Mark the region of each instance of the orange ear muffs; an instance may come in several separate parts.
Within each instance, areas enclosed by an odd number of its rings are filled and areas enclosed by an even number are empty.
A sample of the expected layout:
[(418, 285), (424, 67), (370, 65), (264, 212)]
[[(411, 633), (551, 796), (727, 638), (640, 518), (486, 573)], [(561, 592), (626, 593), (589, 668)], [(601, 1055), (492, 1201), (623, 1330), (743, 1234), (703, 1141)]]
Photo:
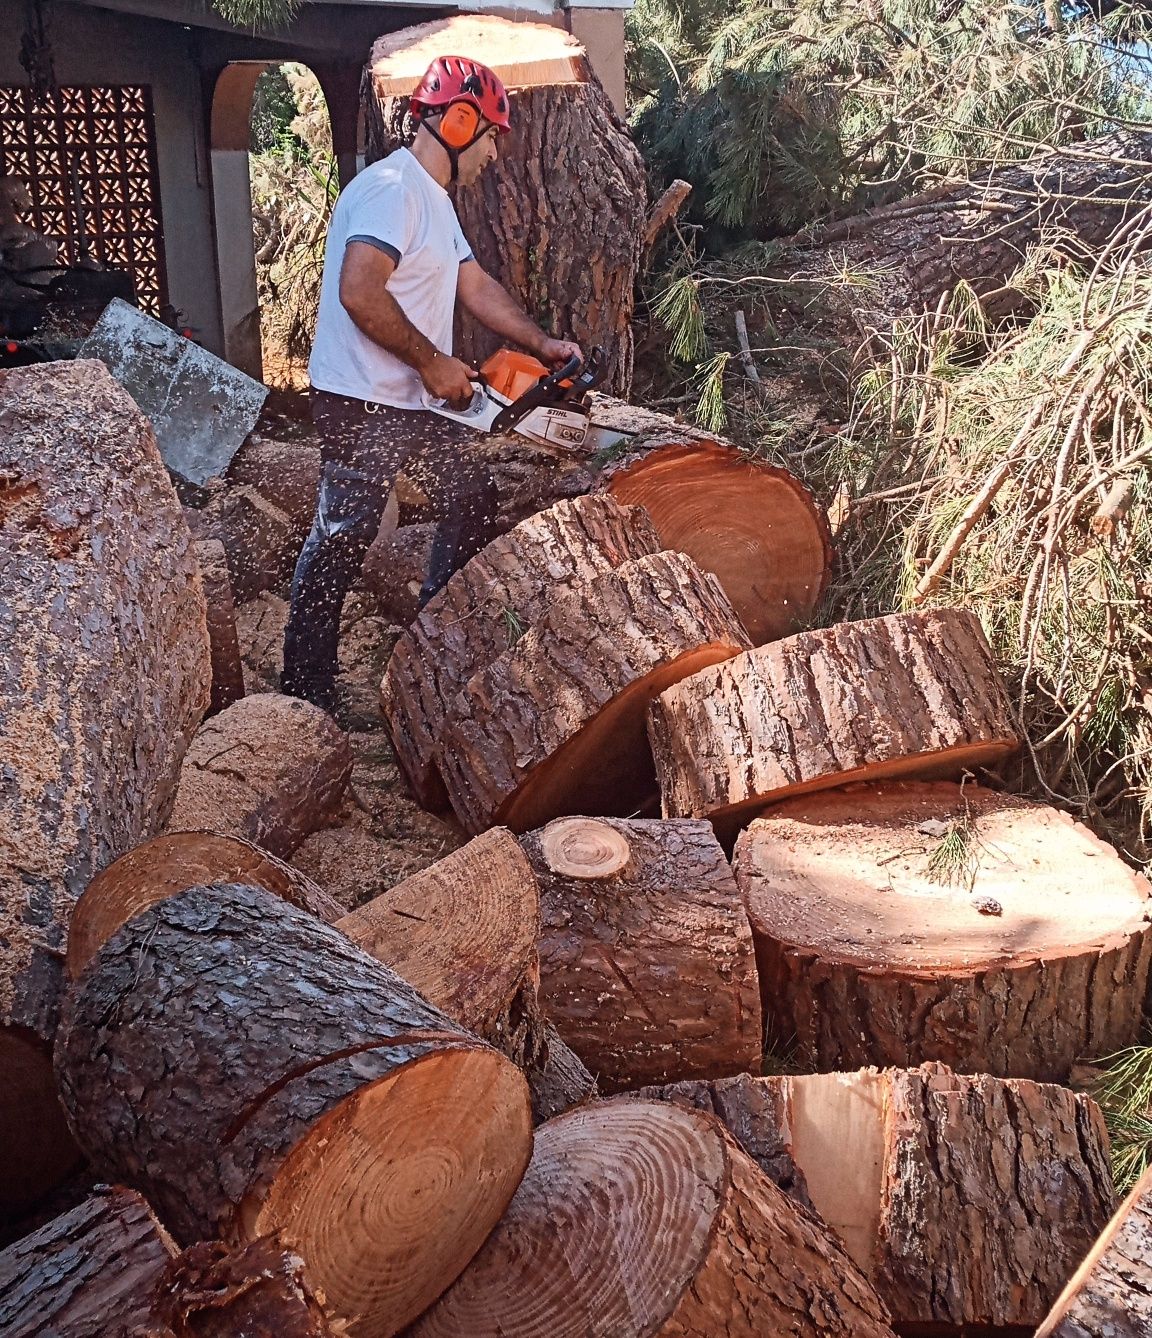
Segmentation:
[(450, 105), (441, 118), (438, 130), (445, 145), (453, 149), (462, 150), (468, 148), (477, 136), (481, 119), (479, 111), (471, 104), (463, 100)]

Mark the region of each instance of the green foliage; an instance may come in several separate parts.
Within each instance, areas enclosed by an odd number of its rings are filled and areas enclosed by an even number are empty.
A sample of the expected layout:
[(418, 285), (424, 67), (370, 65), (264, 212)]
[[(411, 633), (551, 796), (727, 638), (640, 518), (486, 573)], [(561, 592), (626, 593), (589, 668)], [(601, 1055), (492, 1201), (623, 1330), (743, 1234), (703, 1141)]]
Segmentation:
[(212, 0), (213, 7), (221, 16), (234, 25), (258, 31), (272, 31), (290, 26), (304, 0)]
[(1122, 1194), (1128, 1191), (1152, 1161), (1152, 1046), (1138, 1045), (1121, 1051), (1100, 1061), (1106, 1070), (1093, 1086), (1092, 1094), (1101, 1106), (1108, 1126), (1112, 1147), (1112, 1169), (1117, 1191)]

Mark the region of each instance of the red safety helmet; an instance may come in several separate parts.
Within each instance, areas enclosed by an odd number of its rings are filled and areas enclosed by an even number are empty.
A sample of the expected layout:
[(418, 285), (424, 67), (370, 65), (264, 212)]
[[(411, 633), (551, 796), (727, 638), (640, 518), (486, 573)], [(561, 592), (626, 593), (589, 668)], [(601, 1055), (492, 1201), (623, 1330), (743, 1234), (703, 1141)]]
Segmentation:
[(485, 120), (497, 126), (501, 134), (511, 131), (508, 97), (502, 82), (491, 69), (473, 60), (456, 56), (442, 56), (432, 62), (411, 99), (411, 112), (418, 119), (433, 109), (442, 109), (459, 102), (471, 103)]

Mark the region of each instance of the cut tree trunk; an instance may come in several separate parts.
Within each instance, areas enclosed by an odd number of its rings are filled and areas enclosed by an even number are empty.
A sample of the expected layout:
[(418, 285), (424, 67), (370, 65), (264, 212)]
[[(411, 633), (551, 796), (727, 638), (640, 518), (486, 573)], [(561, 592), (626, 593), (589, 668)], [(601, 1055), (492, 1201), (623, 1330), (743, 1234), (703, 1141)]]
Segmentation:
[[(370, 161), (384, 156), (408, 140), (408, 99), (433, 57), (456, 51), (489, 65), (509, 88), (512, 131), (501, 139), (499, 159), (472, 189), (457, 191), (455, 207), (476, 259), (514, 295), (537, 322), (557, 336), (576, 340), (585, 348), (604, 346), (612, 386), (625, 394), (631, 382), (633, 345), (631, 326), (635, 282), (641, 260), (647, 209), (646, 179), (642, 157), (590, 69), (585, 50), (576, 39), (554, 27), (487, 16), (456, 16), (381, 36), (373, 49), (364, 92)], [(478, 322), (464, 318), (457, 352), (476, 367), (499, 345), (499, 339)]]
[(564, 818), (522, 838), (539, 883), (543, 928), (540, 943), (541, 1000), (560, 1034), (607, 1090), (759, 1070), (762, 1054), (761, 1012), (752, 938), (741, 898), (725, 856), (707, 822)]
[(689, 1338), (724, 1334), (728, 1338), (841, 1338), (892, 1338), (883, 1305), (843, 1248), (813, 1216), (779, 1190), (729, 1138), (718, 1121), (698, 1111), (634, 1100), (616, 1100), (570, 1112), (538, 1129), (532, 1162), (506, 1216), (453, 1288), (412, 1328), (413, 1338), (468, 1338), (497, 1332), (507, 1338), (583, 1338), (591, 1334), (625, 1338)]
[(217, 713), (245, 695), (243, 669), (236, 627), (235, 607), (224, 547), (219, 540), (200, 540), (195, 544), (207, 605), (207, 624), (210, 641), (212, 683), (211, 687), (210, 712)]
[(910, 1066), (937, 1059), (960, 1071), (1064, 1081), (1077, 1057), (1110, 1053), (1137, 1040), (1152, 958), (1149, 885), (1087, 829), (1049, 807), (971, 785), (895, 783), (861, 786), (794, 799), (753, 824), (736, 842), (735, 870), (751, 919), (768, 1033), (794, 1042), (806, 1064), (824, 1070), (869, 1065)]
[(1147, 1338), (1152, 1332), (1152, 1169), (1148, 1169), (1140, 1179), (1070, 1281), (1036, 1334), (1036, 1338)]
[(234, 883), (260, 887), (331, 924), (346, 913), (341, 905), (301, 872), (241, 838), (214, 832), (190, 831), (161, 836), (130, 851), (98, 875), (77, 902), (68, 930), (67, 973), (75, 981), (102, 947), (126, 922), (159, 902), (195, 886)]
[[(716, 575), (756, 646), (786, 636), (804, 628), (827, 585), (831, 567), (830, 533), (826, 516), (808, 489), (789, 471), (758, 461), (723, 442), (690, 436), (668, 427), (642, 436), (603, 467), (598, 485), (622, 503), (640, 505), (648, 512), (663, 548), (685, 552), (703, 569)], [(630, 416), (622, 410), (612, 415), (615, 426), (629, 431)], [(641, 409), (634, 420), (639, 431), (650, 416)]]
[(730, 1080), (724, 1084), (690, 1083), (635, 1094), (715, 1110), (736, 1139), (775, 1180), (802, 1184), (816, 1213), (841, 1237), (853, 1259), (877, 1289), (900, 1333), (1032, 1332), (1114, 1208), (1106, 1129), (1100, 1110), (1090, 1098), (1058, 1086), (983, 1076), (959, 1077), (940, 1064), (915, 1069)]
[(358, 950), (339, 932), (261, 889), (225, 885), (189, 889), (129, 921), (102, 949), (69, 994), (55, 1058), (62, 1092), (77, 1138), (99, 1171), (141, 1188), (183, 1242), (219, 1237), (232, 1244), (280, 1231), (308, 1263), (311, 1281), (352, 1335), (392, 1335), (435, 1299), (467, 1263), (504, 1210), (525, 1169), (532, 1144), (527, 1084), (512, 1062), (458, 1027), (388, 969)]
[(0, 373), (0, 738), (0, 1069), (5, 1079), (0, 1086), (0, 1213), (19, 1214), (68, 1172), (77, 1159), (54, 1091), (48, 1054), (56, 1024), (66, 928), (73, 902), (98, 870), (162, 827), (170, 809), (185, 748), (209, 704), (211, 670), (203, 591), (188, 529), (146, 419), (99, 362), (57, 362)]
[(969, 611), (938, 610), (866, 620), (803, 633), (704, 670), (666, 690), (652, 705), (649, 726), (666, 816), (709, 817), (726, 835), (761, 809), (797, 793), (889, 776), (960, 776), (965, 770), (995, 765), (1018, 746), (1006, 694), (979, 622)]
[(240, 836), (274, 855), (287, 858), (310, 833), (333, 824), (350, 781), (352, 761), (347, 737), (324, 711), (303, 700), (270, 693), (247, 696), (210, 720), (198, 731), (183, 762), (175, 805), (168, 825), (168, 831), (214, 831)]
[(447, 795), (434, 759), (437, 740), (452, 701), (476, 673), (487, 667), (543, 616), (558, 595), (628, 561), (658, 552), (660, 544), (645, 514), (636, 508), (622, 507), (610, 498), (583, 497), (562, 502), (524, 521), (494, 541), (456, 573), (395, 645), (382, 685), (382, 705), (399, 763), (419, 804), (431, 811), (447, 807)]
[(429, 523), (402, 526), (390, 534), (380, 533), (369, 548), (359, 578), (359, 585), (371, 598), (381, 614), (403, 627), (408, 627), (418, 615), (420, 590), (428, 571), (431, 551), (437, 526)]
[(680, 553), (659, 553), (620, 566), (558, 596), (541, 618), (512, 648), (475, 675), (455, 700), (438, 742), (439, 763), (453, 806), (465, 827), (475, 833), (498, 821), (521, 833), (564, 813), (631, 814), (655, 798), (656, 781), (643, 723), (650, 701), (673, 682), (741, 652), (749, 642), (717, 581)]

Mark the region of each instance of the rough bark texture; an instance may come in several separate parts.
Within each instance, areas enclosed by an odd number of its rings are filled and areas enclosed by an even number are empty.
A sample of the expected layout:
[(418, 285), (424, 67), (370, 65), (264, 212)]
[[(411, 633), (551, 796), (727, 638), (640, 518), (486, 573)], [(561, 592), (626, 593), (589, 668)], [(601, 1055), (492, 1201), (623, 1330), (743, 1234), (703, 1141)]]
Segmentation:
[(228, 468), (228, 481), (233, 484), (250, 486), (290, 518), (301, 541), (310, 529), (316, 507), (321, 466), (321, 452), (315, 445), (298, 442), (266, 440), (251, 435), (241, 446)]
[(288, 857), (310, 833), (333, 823), (351, 776), (351, 754), (346, 736), (325, 712), (302, 700), (271, 693), (248, 696), (206, 723), (196, 734), (182, 766), (176, 801), (168, 825), (169, 832), (210, 830), (240, 836), (276, 856)]
[(200, 540), (195, 544), (207, 605), (207, 622), (211, 651), (211, 687), (210, 712), (217, 713), (245, 695), (244, 679), (235, 619), (235, 607), (225, 552), (222, 544), (216, 540)]
[(473, 677), (455, 701), (438, 741), (439, 763), (455, 810), (468, 830), (478, 831), (498, 821), (522, 832), (563, 813), (626, 814), (636, 811), (655, 794), (651, 757), (642, 730), (648, 702), (668, 685), (704, 666), (739, 654), (748, 640), (717, 581), (681, 554), (662, 553), (627, 563), (557, 597), (545, 613), (511, 649)]
[(408, 627), (419, 614), (419, 593), (428, 570), (431, 549), (437, 527), (433, 523), (402, 526), (388, 535), (381, 532), (368, 550), (359, 578), (359, 585), (371, 598), (380, 612), (398, 625)]
[(65, 931), (73, 902), (97, 871), (162, 826), (172, 803), (183, 751), (208, 705), (211, 673), (203, 591), (187, 527), (146, 419), (100, 363), (77, 361), (0, 372), (0, 827), (0, 1061), (8, 1079), (0, 1099), (0, 1141), (7, 1155), (0, 1176), (0, 1208), (18, 1211), (67, 1170), (74, 1157), (52, 1089), (45, 1054), (56, 1025)]
[(436, 742), (452, 701), (473, 676), (497, 658), (542, 617), (557, 595), (633, 559), (657, 552), (660, 544), (644, 512), (606, 498), (587, 497), (564, 501), (524, 521), (494, 541), (455, 574), (395, 645), (382, 686), (382, 704), (398, 759), (416, 798), (427, 809), (443, 808), (448, 799), (434, 760)]
[(540, 1123), (551, 1119), (571, 1108), (599, 1097), (598, 1084), (586, 1066), (563, 1040), (554, 1026), (546, 1021), (543, 1030), (543, 1050), (533, 1070), (528, 1074), (534, 1121)]
[(203, 513), (203, 537), (218, 540), (224, 548), (233, 592), (237, 602), (246, 602), (265, 590), (286, 593), (301, 546), (301, 528), (292, 517), (250, 485), (238, 484), (219, 490)]
[(667, 816), (709, 817), (728, 828), (788, 794), (892, 775), (958, 775), (967, 768), (994, 764), (1017, 747), (1009, 705), (986, 639), (975, 616), (964, 610), (940, 610), (870, 619), (800, 634), (706, 669), (664, 691), (650, 709), (649, 730)]
[(568, 821), (562, 819), (522, 840), (540, 885), (542, 928), (540, 944), (541, 998), (550, 1020), (607, 1091), (690, 1078), (723, 1077), (760, 1068), (762, 1028), (754, 952), (747, 916), (730, 869), (709, 824), (702, 821), (574, 820), (622, 836), (631, 859), (624, 867), (600, 879), (557, 874), (545, 848), (548, 833)]

